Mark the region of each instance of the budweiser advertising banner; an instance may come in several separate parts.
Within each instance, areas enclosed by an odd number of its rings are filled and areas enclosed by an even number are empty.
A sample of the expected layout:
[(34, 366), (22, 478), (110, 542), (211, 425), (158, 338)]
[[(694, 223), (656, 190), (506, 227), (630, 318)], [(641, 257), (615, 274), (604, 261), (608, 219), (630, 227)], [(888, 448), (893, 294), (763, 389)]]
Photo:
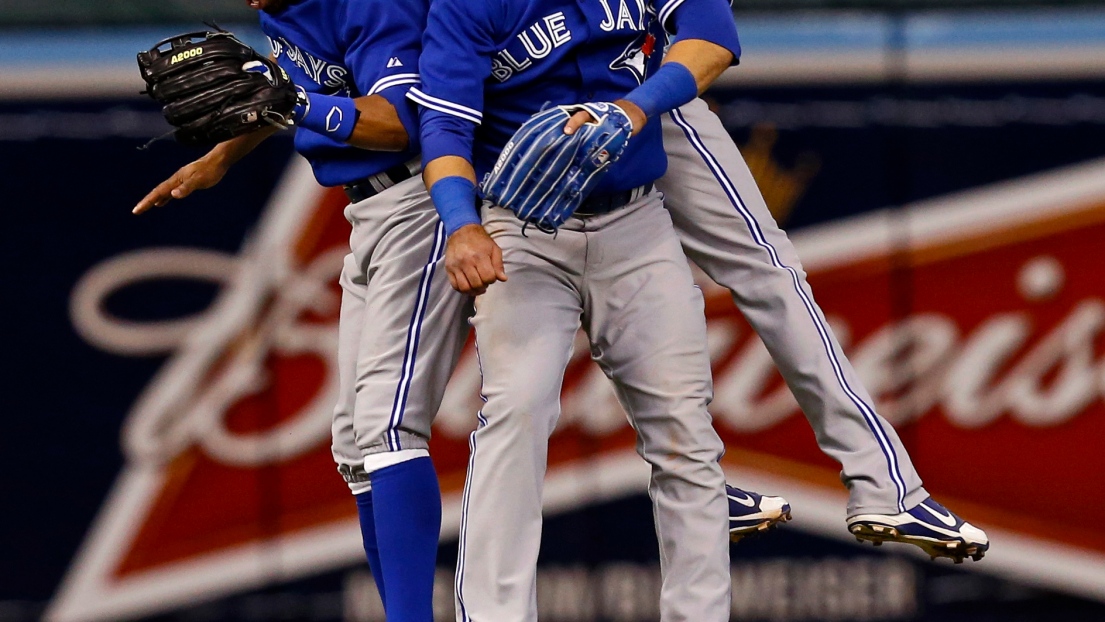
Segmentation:
[[(158, 246), (115, 255), (85, 271), (70, 294), (71, 322), (86, 342), (121, 357), (163, 352), (171, 355), (134, 401), (120, 435), (125, 463), (48, 612), (51, 621), (122, 619), (357, 564), (360, 551), (354, 506), (330, 459), (329, 420), (336, 389), (335, 346), (339, 291), (335, 279), (347, 247), (342, 194), (317, 187), (305, 163), (291, 162), (258, 223), (237, 254)], [(990, 531), (995, 549), (976, 570), (1089, 597), (1105, 599), (1105, 453), (1099, 448), (1105, 435), (1105, 283), (1101, 270), (1101, 240), (1105, 239), (1105, 160), (1089, 162), (918, 203), (894, 215), (878, 212), (805, 229), (793, 236), (815, 293), (881, 412), (896, 426), (931, 492)], [(805, 420), (761, 345), (723, 290), (704, 281), (715, 379), (713, 413), (728, 450), (725, 461), (732, 482), (787, 495), (795, 506), (795, 529), (845, 539), (843, 494), (835, 465), (818, 451)], [(602, 372), (591, 362), (581, 341), (567, 375), (562, 420), (551, 442), (548, 505), (551, 514), (643, 492), (648, 472), (633, 452), (634, 438)], [(454, 538), (480, 380), (472, 349), (461, 360), (435, 429), (432, 450), (445, 497), (444, 537)], [(156, 279), (192, 279), (218, 283), (218, 295), (207, 308), (191, 316), (137, 323), (110, 314), (104, 302), (123, 288)]]

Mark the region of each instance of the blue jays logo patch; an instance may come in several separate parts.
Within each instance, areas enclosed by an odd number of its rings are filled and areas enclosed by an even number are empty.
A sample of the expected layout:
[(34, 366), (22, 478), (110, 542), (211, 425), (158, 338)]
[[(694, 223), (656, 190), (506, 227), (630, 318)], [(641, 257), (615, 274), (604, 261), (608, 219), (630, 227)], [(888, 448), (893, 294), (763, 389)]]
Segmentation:
[(630, 43), (622, 54), (609, 65), (611, 70), (623, 70), (631, 72), (639, 84), (644, 82), (647, 67), (647, 63), (656, 47), (656, 37), (650, 33), (643, 33)]

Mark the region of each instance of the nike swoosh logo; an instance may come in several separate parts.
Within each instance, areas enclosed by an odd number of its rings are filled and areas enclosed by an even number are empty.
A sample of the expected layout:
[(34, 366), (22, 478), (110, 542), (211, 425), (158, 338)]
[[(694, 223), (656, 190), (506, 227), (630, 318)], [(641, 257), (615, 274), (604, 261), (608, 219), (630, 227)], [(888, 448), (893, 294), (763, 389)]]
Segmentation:
[(953, 515), (949, 512), (946, 515), (931, 508), (923, 504), (920, 506), (925, 509), (930, 514), (946, 526), (954, 528), (958, 522)]
[(732, 495), (727, 495), (729, 499), (735, 501), (740, 504), (745, 506), (751, 508), (755, 507), (755, 500), (749, 496), (742, 498), (736, 497)]

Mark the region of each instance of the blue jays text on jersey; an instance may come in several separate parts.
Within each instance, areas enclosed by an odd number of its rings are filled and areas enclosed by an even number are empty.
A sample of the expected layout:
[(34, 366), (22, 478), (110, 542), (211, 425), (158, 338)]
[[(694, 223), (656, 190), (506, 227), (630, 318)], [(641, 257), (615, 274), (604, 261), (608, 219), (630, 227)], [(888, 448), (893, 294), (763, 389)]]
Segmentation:
[(426, 0), (301, 0), (274, 14), (260, 13), (261, 27), (270, 40), (278, 64), (289, 74), (296, 85), (311, 93), (354, 97), (379, 94), (393, 104), (410, 138), (408, 150), (396, 153), (376, 152), (352, 147), (320, 133), (298, 127), (295, 138), (296, 148), (311, 164), (319, 183), (326, 186), (338, 186), (374, 175), (413, 158), (419, 152), (417, 111), (406, 98), (407, 89), (419, 80), (417, 68), (427, 4)]
[[(282, 37), (269, 37), (274, 57), (279, 63), (286, 56), (287, 62), (294, 63), (310, 81), (314, 82), (320, 88), (307, 90), (311, 92), (319, 92), (324, 94), (352, 96), (356, 91), (355, 86), (351, 84), (349, 70), (342, 65), (329, 62), (315, 57)], [(303, 87), (302, 81), (296, 83)]]
[[(430, 7), (420, 66), (421, 85), (412, 88), (408, 96), (421, 105), (424, 160), (451, 154), (471, 159), (480, 178), (491, 170), (498, 155), (518, 127), (533, 114), (547, 106), (617, 100), (633, 90), (660, 60), (658, 53), (645, 58), (650, 37), (658, 26), (679, 27), (675, 37), (703, 39), (719, 44), (739, 56), (739, 43), (728, 3), (724, 0), (434, 0)], [(615, 192), (640, 186), (661, 177), (666, 167), (659, 123), (649, 123), (631, 142), (627, 150), (594, 192)]]
[[(545, 58), (555, 49), (569, 42), (572, 36), (565, 24), (565, 14), (561, 11), (545, 17), (516, 36), (527, 55), (520, 62), (509, 49), (500, 50), (492, 60), (492, 76), (500, 82), (505, 82), (515, 74), (532, 66), (533, 60)], [(613, 60), (610, 65), (611, 70), (624, 69), (631, 71), (640, 85), (646, 74), (646, 60), (650, 58), (657, 33), (646, 32), (646, 24), (656, 25), (655, 14), (641, 0), (637, 1), (638, 11), (636, 19), (630, 12), (625, 1), (621, 0), (617, 20), (613, 16), (608, 0), (601, 0), (607, 18), (598, 26), (605, 31), (629, 29), (643, 32), (629, 43), (621, 55)]]

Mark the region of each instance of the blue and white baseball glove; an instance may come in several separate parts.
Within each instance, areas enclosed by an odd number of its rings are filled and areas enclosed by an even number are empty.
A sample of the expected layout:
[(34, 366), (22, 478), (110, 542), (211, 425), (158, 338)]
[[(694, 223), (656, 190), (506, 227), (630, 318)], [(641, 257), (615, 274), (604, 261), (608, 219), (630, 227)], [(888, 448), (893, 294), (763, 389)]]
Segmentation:
[[(512, 211), (521, 219), (547, 232), (553, 232), (578, 209), (604, 175), (625, 151), (632, 133), (632, 123), (624, 111), (613, 103), (590, 103), (577, 105), (554, 107), (536, 114), (519, 128), (505, 147), (492, 171), (481, 185), (486, 199)], [(572, 135), (566, 135), (562, 130), (574, 113), (587, 110), (596, 120), (585, 124)]]

